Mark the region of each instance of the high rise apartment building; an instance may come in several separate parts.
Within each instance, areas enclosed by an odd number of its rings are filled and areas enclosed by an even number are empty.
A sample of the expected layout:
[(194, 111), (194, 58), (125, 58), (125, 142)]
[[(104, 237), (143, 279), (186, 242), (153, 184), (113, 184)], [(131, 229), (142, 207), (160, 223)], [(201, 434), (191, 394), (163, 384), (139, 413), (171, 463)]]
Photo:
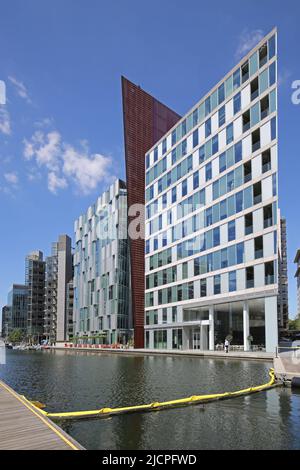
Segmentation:
[(14, 330), (20, 330), (25, 337), (27, 333), (27, 312), (28, 294), (28, 290), (27, 286), (18, 284), (13, 284), (11, 291), (8, 294), (7, 305), (3, 307), (2, 312), (2, 337), (8, 337), (10, 333)]
[(278, 280), (279, 284), (278, 289), (278, 323), (279, 331), (287, 330), (288, 328), (289, 315), (288, 302), (288, 281), (287, 258), (287, 234), (286, 219), (281, 217), (280, 222), (280, 242), (279, 247), (278, 274)]
[(71, 240), (69, 236), (65, 235), (61, 235), (56, 243), (52, 243), (52, 251), (50, 256), (46, 258), (45, 296), (44, 325), (44, 334), (46, 339), (51, 342), (61, 342), (67, 340), (69, 336), (69, 294), (68, 283), (71, 282), (73, 273), (72, 264), (72, 259)]
[(44, 299), (45, 277), (45, 262), (43, 259), (43, 253), (40, 251), (35, 251), (26, 256), (25, 265), (25, 283), (28, 289), (28, 303), (27, 326), (27, 334), (30, 340), (34, 342), (39, 341), (43, 337), (44, 327)]
[(279, 228), (277, 182), (277, 61), (276, 30), (273, 30), (245, 57), (185, 116), (146, 153), (145, 275), (145, 347), (150, 348), (189, 349), (214, 349), (224, 343), (226, 337), (230, 338), (231, 345), (248, 350), (250, 346), (274, 353), (278, 338), (278, 317), (277, 308), (278, 286), (278, 258)]
[(97, 200), (94, 205), (90, 206), (85, 214), (81, 215), (75, 222), (74, 283), (74, 341), (78, 342), (103, 344), (126, 343), (130, 335), (131, 323), (131, 315), (129, 303), (130, 276), (129, 271), (129, 256), (127, 232), (127, 192), (125, 183), (117, 179)]

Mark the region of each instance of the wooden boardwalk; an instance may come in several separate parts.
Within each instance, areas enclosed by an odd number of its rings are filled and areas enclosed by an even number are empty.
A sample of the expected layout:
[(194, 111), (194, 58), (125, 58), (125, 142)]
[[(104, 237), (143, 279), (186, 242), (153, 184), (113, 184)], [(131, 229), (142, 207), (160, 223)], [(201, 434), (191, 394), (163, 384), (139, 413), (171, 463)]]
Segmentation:
[(0, 450), (84, 450), (84, 448), (68, 435), (63, 430), (42, 414), (2, 381), (0, 381)]

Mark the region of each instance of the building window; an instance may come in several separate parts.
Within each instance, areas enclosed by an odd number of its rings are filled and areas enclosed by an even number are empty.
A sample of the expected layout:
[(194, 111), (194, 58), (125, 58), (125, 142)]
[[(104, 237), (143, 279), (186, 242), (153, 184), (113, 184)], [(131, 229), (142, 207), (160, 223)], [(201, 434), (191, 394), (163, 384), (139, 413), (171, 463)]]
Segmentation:
[(165, 324), (167, 323), (167, 309), (165, 308), (163, 308), (162, 313), (162, 323)]
[(234, 90), (240, 87), (240, 69), (237, 69), (233, 74), (233, 88)]
[(250, 110), (248, 110), (244, 112), (242, 116), (243, 128), (243, 133), (247, 132), (250, 128)]
[(228, 241), (232, 241), (235, 240), (236, 236), (235, 225), (235, 221), (230, 221), (228, 224)]
[(262, 199), (262, 194), (261, 181), (253, 185), (253, 203), (254, 205), (260, 203), (261, 203)]
[(241, 111), (241, 93), (239, 92), (234, 96), (233, 101), (234, 115)]
[(229, 124), (226, 128), (226, 143), (227, 145), (233, 141), (234, 140), (233, 131), (233, 123)]
[(267, 47), (267, 43), (266, 43), (262, 45), (259, 50), (259, 67), (263, 67), (266, 63), (268, 59)]
[[(205, 136), (206, 138), (211, 135), (211, 118), (209, 118), (205, 123)], [(195, 144), (198, 145), (198, 144), (199, 143)]]
[(206, 279), (201, 279), (200, 282), (200, 293), (201, 297), (206, 297), (207, 294)]
[(166, 349), (167, 347), (167, 330), (154, 330), (154, 348), (157, 349)]
[(272, 207), (271, 203), (270, 205), (265, 206), (263, 209), (264, 224), (264, 228), (267, 228), (273, 225)]
[(222, 153), (219, 157), (219, 171), (220, 173), (226, 170), (227, 167), (226, 162), (226, 152)]
[(193, 189), (197, 189), (199, 186), (199, 173), (198, 171), (194, 173), (193, 176)]
[(253, 288), (254, 286), (254, 267), (252, 266), (246, 268), (246, 288)]
[(231, 271), (233, 272), (229, 272), (229, 292), (233, 292), (236, 291), (236, 271)]
[(242, 83), (245, 83), (249, 78), (249, 66), (248, 61), (244, 63), (241, 67)]
[(276, 119), (275, 117), (271, 119), (271, 140), (277, 139), (276, 138)]
[(220, 127), (225, 124), (226, 119), (225, 112), (225, 106), (222, 106), (219, 110), (218, 114), (219, 126)]
[(242, 141), (237, 142), (234, 147), (235, 163), (237, 163), (242, 160)]
[(220, 85), (218, 89), (218, 104), (220, 105), (225, 99), (225, 90), (224, 83)]
[(247, 162), (243, 165), (244, 175), (244, 183), (246, 183), (252, 179), (252, 162), (251, 160)]
[(212, 177), (212, 166), (211, 162), (207, 164), (205, 168), (206, 177), (206, 181), (209, 181)]
[(205, 101), (205, 115), (206, 117), (209, 113), (210, 115), (211, 110), (211, 106), (210, 95)]
[(265, 285), (274, 284), (275, 279), (274, 274), (274, 262), (272, 261), (270, 262), (265, 263)]
[(252, 151), (253, 153), (257, 151), (260, 147), (260, 128), (259, 128), (253, 132), (252, 135)]
[(270, 148), (262, 153), (262, 173), (264, 173), (271, 170), (271, 155)]
[(219, 147), (218, 140), (218, 135), (217, 135), (212, 138), (212, 155), (213, 155), (218, 152)]
[(215, 277), (214, 275), (214, 295), (217, 295), (221, 293), (221, 277), (220, 275), (216, 275)]
[(196, 129), (193, 133), (193, 148), (197, 146), (199, 142), (199, 138), (198, 129)]
[(186, 196), (187, 194), (187, 180), (186, 178), (183, 182), (182, 180), (182, 197)]
[(172, 195), (171, 200), (172, 198), (172, 203), (176, 202), (177, 196), (176, 191), (176, 187), (173, 187), (172, 190)]
[(150, 156), (148, 153), (146, 156), (146, 168), (148, 169), (150, 165)]
[(203, 163), (205, 160), (205, 147), (204, 145), (200, 147), (199, 150), (199, 164)]
[(276, 62), (274, 62), (270, 65), (269, 70), (269, 86), (272, 86), (276, 81)]
[(184, 279), (188, 278), (188, 263), (186, 262), (185, 261), (182, 265), (182, 279)]
[(245, 215), (244, 220), (245, 218), (245, 236), (249, 235), (249, 234), (253, 233), (253, 216), (252, 212), (250, 213)]
[(172, 322), (175, 323), (177, 322), (177, 307), (172, 307)]
[(251, 101), (255, 100), (258, 97), (259, 93), (259, 84), (258, 77), (253, 80), (252, 80), (250, 85), (251, 93)]
[(263, 237), (261, 236), (254, 238), (255, 259), (258, 259), (263, 257)]
[(266, 95), (260, 102), (260, 107), (261, 121), (269, 115), (269, 95)]
[(220, 245), (220, 227), (217, 227), (213, 229), (213, 246), (215, 247)]
[(171, 140), (172, 146), (176, 144), (176, 130), (174, 130), (172, 131)]

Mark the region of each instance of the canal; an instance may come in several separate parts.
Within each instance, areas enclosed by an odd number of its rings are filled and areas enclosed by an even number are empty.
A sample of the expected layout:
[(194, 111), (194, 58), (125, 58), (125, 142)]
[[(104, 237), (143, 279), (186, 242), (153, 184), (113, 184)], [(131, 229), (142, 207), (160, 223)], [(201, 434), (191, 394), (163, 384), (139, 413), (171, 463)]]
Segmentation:
[[(268, 370), (272, 363), (190, 357), (136, 356), (102, 353), (60, 351), (22, 352), (8, 350), (6, 365), (0, 365), (0, 378), (26, 397), (47, 404), (47, 411), (63, 411), (97, 409), (106, 406), (111, 407), (145, 403), (183, 397), (196, 394), (231, 391), (268, 381)], [(291, 393), (290, 389), (280, 387), (254, 395), (210, 404), (143, 414), (122, 415), (102, 420), (70, 421), (60, 425), (87, 449), (187, 449), (300, 449), (300, 394)]]

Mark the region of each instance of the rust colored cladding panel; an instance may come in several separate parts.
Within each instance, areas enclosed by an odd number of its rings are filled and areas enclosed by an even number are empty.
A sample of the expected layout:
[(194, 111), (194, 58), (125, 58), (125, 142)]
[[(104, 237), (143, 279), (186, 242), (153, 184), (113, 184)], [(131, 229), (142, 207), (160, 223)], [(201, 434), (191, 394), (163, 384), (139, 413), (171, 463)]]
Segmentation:
[[(125, 153), (128, 207), (130, 207), (134, 204), (145, 204), (145, 154), (168, 130), (176, 124), (181, 117), (147, 93), (138, 86), (122, 77), (123, 116), (124, 126)], [(145, 243), (144, 239), (138, 239), (130, 241), (131, 277), (131, 288), (133, 320), (135, 343), (135, 348), (144, 348), (144, 306), (145, 262)], [(134, 217), (130, 217), (128, 221), (129, 224)]]

